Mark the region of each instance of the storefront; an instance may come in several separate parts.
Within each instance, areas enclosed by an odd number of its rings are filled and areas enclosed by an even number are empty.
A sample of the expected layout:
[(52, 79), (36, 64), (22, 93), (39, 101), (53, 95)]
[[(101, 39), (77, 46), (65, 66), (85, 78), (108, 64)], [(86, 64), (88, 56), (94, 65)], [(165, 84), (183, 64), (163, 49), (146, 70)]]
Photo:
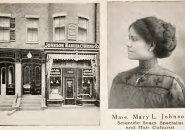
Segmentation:
[[(45, 51), (47, 58), (46, 66), (47, 70), (46, 69), (47, 77), (47, 99), (56, 99), (54, 100), (60, 99), (58, 100), (63, 99), (63, 103), (66, 105), (77, 105), (83, 103), (81, 102), (95, 103), (99, 94), (99, 86), (96, 84), (98, 76), (96, 75), (100, 72), (97, 72), (97, 55), (99, 52), (99, 46), (95, 44), (90, 44), (85, 47), (84, 46), (85, 44), (83, 43), (83, 48), (80, 43), (73, 43), (73, 46), (69, 46), (70, 43), (67, 44), (63, 43), (49, 43), (50, 45), (52, 44), (56, 44), (49, 47), (47, 42), (45, 46), (49, 48), (45, 49)], [(54, 47), (59, 49), (54, 49), (52, 50)]]

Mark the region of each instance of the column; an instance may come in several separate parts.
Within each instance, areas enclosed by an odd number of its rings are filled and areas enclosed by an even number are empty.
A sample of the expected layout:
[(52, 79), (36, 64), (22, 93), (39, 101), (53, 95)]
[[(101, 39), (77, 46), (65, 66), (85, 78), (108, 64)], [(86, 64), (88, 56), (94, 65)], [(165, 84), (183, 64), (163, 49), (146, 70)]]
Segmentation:
[(20, 62), (16, 62), (15, 65), (15, 95), (18, 95), (18, 97), (21, 97), (22, 93), (22, 90), (21, 92), (22, 88), (21, 84), (22, 74), (22, 70), (21, 63)]
[(99, 52), (96, 56), (96, 80), (97, 94), (97, 99), (100, 100), (100, 63), (99, 59), (100, 61), (99, 56)]
[(45, 77), (46, 77), (45, 74), (45, 70), (46, 72), (45, 67), (45, 63), (42, 63), (42, 73), (41, 71), (42, 75), (41, 73), (42, 80), (41, 78), (42, 82), (41, 86), (42, 90), (42, 97), (45, 97), (45, 89), (46, 85), (45, 80), (46, 82)]

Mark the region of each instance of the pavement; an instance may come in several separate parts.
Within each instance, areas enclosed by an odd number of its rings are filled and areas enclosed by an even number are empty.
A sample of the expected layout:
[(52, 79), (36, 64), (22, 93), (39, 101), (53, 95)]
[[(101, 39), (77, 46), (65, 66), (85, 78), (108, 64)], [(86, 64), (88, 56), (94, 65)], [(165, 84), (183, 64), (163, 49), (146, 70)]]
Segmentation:
[(91, 106), (92, 107), (87, 106), (79, 107), (72, 107), (68, 106), (70, 107), (49, 107), (44, 110), (38, 111), (17, 111), (10, 115), (7, 114), (10, 112), (6, 111), (0, 111), (0, 126), (99, 126), (100, 124), (100, 111), (99, 107)]

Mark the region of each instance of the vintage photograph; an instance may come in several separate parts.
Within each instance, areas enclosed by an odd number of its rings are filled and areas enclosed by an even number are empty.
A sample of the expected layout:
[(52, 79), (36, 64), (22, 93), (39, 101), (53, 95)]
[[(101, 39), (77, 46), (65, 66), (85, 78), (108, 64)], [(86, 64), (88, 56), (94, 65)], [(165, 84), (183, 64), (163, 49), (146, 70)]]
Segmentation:
[(184, 49), (185, 49), (184, 39), (185, 27), (184, 25), (185, 21), (184, 15), (185, 11), (185, 2), (151, 2), (108, 2), (108, 10), (107, 14), (108, 18), (108, 86), (109, 93), (108, 102), (108, 108), (111, 109), (136, 108), (181, 108), (185, 107), (185, 71), (184, 73), (185, 65), (184, 59), (185, 55)]
[(99, 48), (100, 40), (99, 24), (100, 20), (99, 15), (99, 3), (0, 3), (0, 119), (0, 126), (38, 126), (52, 126), (89, 125), (96, 126), (100, 125), (100, 60), (99, 56), (100, 52)]

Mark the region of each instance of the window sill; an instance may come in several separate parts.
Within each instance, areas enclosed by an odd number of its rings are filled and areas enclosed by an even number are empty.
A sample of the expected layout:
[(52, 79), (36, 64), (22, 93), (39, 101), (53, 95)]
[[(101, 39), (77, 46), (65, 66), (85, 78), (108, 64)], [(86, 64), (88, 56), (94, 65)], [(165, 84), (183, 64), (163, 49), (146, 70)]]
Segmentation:
[(38, 44), (40, 42), (26, 42), (26, 44)]

